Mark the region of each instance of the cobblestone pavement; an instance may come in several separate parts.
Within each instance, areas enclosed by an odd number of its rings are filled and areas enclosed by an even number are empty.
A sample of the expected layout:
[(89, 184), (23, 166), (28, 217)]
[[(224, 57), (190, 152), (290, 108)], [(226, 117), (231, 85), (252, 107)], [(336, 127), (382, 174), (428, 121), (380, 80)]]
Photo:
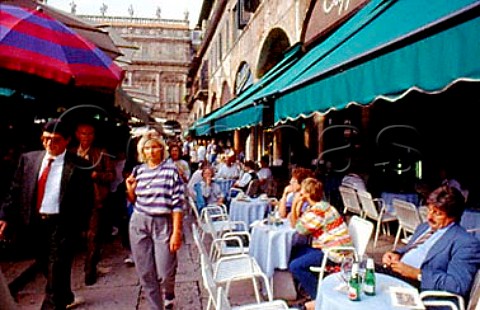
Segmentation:
[[(95, 285), (91, 286), (84, 286), (83, 255), (79, 255), (75, 258), (72, 276), (72, 285), (75, 295), (85, 297), (86, 303), (74, 309), (101, 309), (130, 310), (135, 309), (148, 310), (134, 268), (126, 266), (123, 261), (129, 252), (121, 246), (119, 239), (105, 245), (99, 268), (101, 272)], [(192, 238), (191, 225), (193, 217), (189, 215), (184, 218), (184, 243), (179, 252), (179, 262), (176, 286), (176, 309), (200, 310), (206, 308), (207, 294), (202, 286), (198, 253)], [(10, 284), (20, 277), (30, 274), (25, 285), (22, 285), (17, 296), (18, 308), (24, 310), (39, 309), (43, 298), (43, 292), (45, 284), (45, 278), (39, 273), (25, 272), (32, 265), (32, 261), (24, 261), (16, 262), (0, 261), (0, 266)], [(232, 304), (242, 304), (254, 301), (253, 293), (250, 282), (233, 284), (231, 290)], [(368, 254), (374, 257), (375, 261), (380, 261), (382, 253), (391, 248), (393, 241), (393, 236), (381, 236), (375, 250), (372, 246), (372, 241), (367, 249)], [(277, 297), (292, 295), (291, 291), (285, 292), (285, 290), (291, 290), (292, 284), (285, 281), (285, 277), (275, 277), (274, 284), (274, 290)], [(291, 299), (288, 303), (296, 303)]]

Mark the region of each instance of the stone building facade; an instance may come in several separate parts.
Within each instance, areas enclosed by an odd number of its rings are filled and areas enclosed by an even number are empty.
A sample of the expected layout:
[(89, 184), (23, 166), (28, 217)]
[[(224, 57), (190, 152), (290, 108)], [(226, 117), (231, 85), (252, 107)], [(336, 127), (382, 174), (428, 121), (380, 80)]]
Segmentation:
[[(296, 43), (300, 42), (303, 25), (310, 0), (247, 0), (243, 1), (233, 0), (221, 0), (212, 2), (205, 0), (199, 19), (202, 23), (202, 43), (194, 58), (189, 78), (189, 96), (188, 103), (191, 110), (189, 122), (192, 123), (228, 102), (239, 94), (249, 86), (259, 80), (263, 75), (283, 58), (283, 53)], [(245, 151), (248, 158), (257, 159), (266, 151), (267, 145), (272, 143), (272, 137), (261, 128), (252, 127), (247, 129), (235, 130), (233, 139), (234, 149)]]
[(187, 75), (192, 56), (191, 33), (187, 17), (183, 20), (177, 20), (157, 18), (118, 17), (106, 16), (84, 16), (79, 16), (93, 23), (108, 27), (109, 32), (114, 32), (137, 49), (133, 52), (128, 63), (122, 65), (126, 71), (122, 87), (125, 92), (132, 97), (135, 102), (142, 105), (145, 110), (150, 114), (151, 118), (163, 124), (166, 133), (172, 133), (174, 128), (175, 133), (179, 134), (189, 128), (187, 123), (189, 111), (185, 100)]

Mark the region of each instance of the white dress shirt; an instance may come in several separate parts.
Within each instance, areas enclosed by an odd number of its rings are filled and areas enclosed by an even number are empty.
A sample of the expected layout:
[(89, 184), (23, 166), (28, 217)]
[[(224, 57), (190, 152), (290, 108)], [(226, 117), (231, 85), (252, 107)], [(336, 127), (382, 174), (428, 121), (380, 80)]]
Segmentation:
[[(59, 214), (59, 202), (61, 182), (66, 150), (60, 156), (54, 157), (47, 180), (43, 200), (40, 208), (39, 213), (44, 214)], [(44, 170), (48, 163), (48, 159), (53, 157), (52, 155), (46, 154), (42, 161), (39, 176), (43, 170)]]

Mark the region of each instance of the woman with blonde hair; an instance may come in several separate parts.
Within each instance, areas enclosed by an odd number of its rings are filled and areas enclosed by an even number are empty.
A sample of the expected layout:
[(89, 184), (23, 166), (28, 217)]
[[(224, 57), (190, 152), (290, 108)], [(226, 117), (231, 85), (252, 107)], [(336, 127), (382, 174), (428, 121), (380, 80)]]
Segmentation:
[[(131, 249), (137, 273), (151, 309), (159, 310), (168, 309), (173, 309), (175, 296), (174, 290), (177, 265), (177, 258), (176, 253), (181, 246), (182, 236), (182, 225), (184, 202), (184, 184), (174, 163), (165, 160), (167, 156), (165, 144), (159, 135), (146, 134), (139, 140), (137, 147), (139, 160), (142, 164), (135, 167), (131, 175), (126, 179), (127, 197), (134, 205), (134, 211), (130, 219), (129, 230)], [(162, 290), (166, 293), (164, 297)]]
[[(318, 281), (318, 275), (310, 271), (310, 267), (317, 264), (322, 261), (324, 255), (324, 251), (335, 246), (351, 246), (352, 242), (347, 225), (343, 218), (334, 207), (327, 202), (323, 200), (323, 185), (319, 180), (312, 178), (306, 178), (301, 184), (301, 189), (299, 193), (300, 199), (308, 204), (308, 208), (299, 218), (291, 217), (290, 220), (292, 225), (300, 236), (304, 236), (306, 238), (296, 238), (299, 240), (305, 240), (305, 242), (296, 244), (292, 247), (289, 269), (292, 273), (294, 278), (307, 292), (313, 300), (316, 296)], [(343, 253), (331, 251), (328, 258), (333, 261), (339, 263), (343, 257)]]

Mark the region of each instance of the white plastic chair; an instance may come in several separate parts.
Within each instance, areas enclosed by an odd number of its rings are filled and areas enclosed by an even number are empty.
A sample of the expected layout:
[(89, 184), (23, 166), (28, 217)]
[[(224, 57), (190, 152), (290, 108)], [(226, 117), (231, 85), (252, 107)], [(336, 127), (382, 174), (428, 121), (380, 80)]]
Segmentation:
[(229, 200), (234, 199), (239, 195), (241, 194), (245, 195), (244, 191), (242, 189), (234, 187), (231, 187), (228, 194), (228, 198)]
[(422, 222), (426, 222), (427, 220), (428, 211), (428, 207), (426, 206), (420, 206), (418, 209), (419, 215)]
[(265, 301), (259, 303), (253, 304), (241, 305), (232, 307), (225, 292), (221, 286), (217, 290), (217, 310), (286, 310), (290, 309), (285, 301), (281, 300), (277, 300)]
[[(248, 254), (251, 237), (249, 232), (249, 228), (245, 222), (241, 221), (231, 221), (225, 222), (223, 226), (219, 226), (215, 227), (216, 222), (212, 218), (211, 214), (207, 212), (205, 215), (205, 220), (207, 228), (212, 238), (212, 242), (210, 250), (210, 258), (217, 259), (222, 256), (238, 254)], [(246, 244), (243, 242), (246, 241)], [(235, 237), (237, 238), (230, 238)]]
[(350, 220), (348, 226), (349, 235), (351, 236), (352, 240), (353, 246), (343, 246), (333, 247), (329, 249), (324, 251), (324, 255), (320, 267), (313, 266), (309, 269), (315, 272), (319, 272), (319, 278), (318, 284), (319, 288), (323, 279), (328, 259), (328, 255), (330, 251), (348, 251), (352, 252), (357, 262), (361, 256), (365, 254), (368, 244), (374, 229), (373, 223), (356, 215), (353, 215)]
[[(196, 225), (200, 228), (201, 232), (201, 239), (203, 240), (207, 234), (211, 235), (213, 240), (220, 229), (227, 229), (230, 222), (228, 214), (226, 210), (226, 206), (222, 205), (208, 205), (202, 209), (200, 214), (193, 199), (189, 196), (189, 202), (196, 218)], [(208, 225), (206, 221), (206, 214), (210, 214), (211, 225)]]
[(395, 198), (392, 200), (392, 204), (395, 211), (395, 216), (397, 217), (399, 224), (393, 247), (395, 250), (400, 238), (400, 234), (403, 232), (405, 238), (413, 233), (419, 224), (420, 225), (422, 222), (417, 207), (412, 203)]
[[(370, 192), (358, 190), (357, 192), (358, 198), (361, 204), (363, 211), (364, 218), (368, 218), (373, 220), (376, 222), (375, 235), (374, 239), (373, 248), (376, 248), (377, 243), (380, 231), (382, 228), (385, 235), (390, 235), (390, 229), (388, 223), (390, 222), (397, 221), (396, 216), (387, 212), (385, 202), (382, 198), (373, 198)], [(377, 205), (380, 207), (377, 209)]]
[(363, 211), (360, 205), (356, 190), (352, 188), (340, 185), (339, 189), (344, 207), (343, 213), (345, 214), (348, 212), (354, 213), (360, 215), (358, 216), (363, 216)]
[[(445, 291), (424, 291), (420, 293), (420, 297), (422, 301), (425, 306), (434, 307), (431, 309), (435, 309), (435, 307), (449, 307), (453, 310), (480, 310), (480, 269), (476, 274), (473, 282), (469, 298), (469, 303), (465, 309), (465, 303), (462, 297), (459, 295)], [(452, 299), (456, 300), (458, 304), (452, 303)], [(434, 300), (428, 300), (428, 298), (434, 298)], [(451, 299), (447, 301), (445, 298)]]
[[(232, 281), (241, 281), (251, 279), (253, 286), (255, 295), (257, 302), (261, 302), (261, 293), (256, 278), (263, 274), (260, 267), (254, 258), (246, 254), (240, 254), (220, 257), (216, 262), (211, 260), (208, 254), (205, 246), (200, 238), (199, 231), (195, 224), (192, 224), (192, 230), (193, 238), (201, 257), (201, 265), (202, 269), (209, 270), (212, 274), (216, 286), (225, 285), (227, 296)], [(207, 309), (210, 309), (210, 305), (214, 301), (209, 299)]]
[[(274, 308), (268, 307), (272, 305), (283, 304), (283, 301), (272, 301), (273, 297), (273, 294), (269, 287), (268, 279), (265, 274), (261, 273), (256, 274), (252, 274), (256, 280), (262, 280), (265, 288), (266, 288), (266, 293), (267, 301), (257, 300), (257, 304), (250, 304), (238, 306), (231, 308), (228, 298), (228, 294), (223, 287), (217, 284), (214, 278), (213, 274), (210, 269), (206, 268), (206, 264), (203, 264), (201, 269), (202, 275), (202, 282), (208, 293), (208, 301), (207, 308), (212, 305), (216, 310), (222, 309), (286, 309), (284, 308)], [(206, 258), (202, 256), (200, 260), (205, 260)], [(260, 306), (268, 306), (266, 308), (262, 307), (258, 308)], [(255, 308), (248, 308), (252, 306)]]

